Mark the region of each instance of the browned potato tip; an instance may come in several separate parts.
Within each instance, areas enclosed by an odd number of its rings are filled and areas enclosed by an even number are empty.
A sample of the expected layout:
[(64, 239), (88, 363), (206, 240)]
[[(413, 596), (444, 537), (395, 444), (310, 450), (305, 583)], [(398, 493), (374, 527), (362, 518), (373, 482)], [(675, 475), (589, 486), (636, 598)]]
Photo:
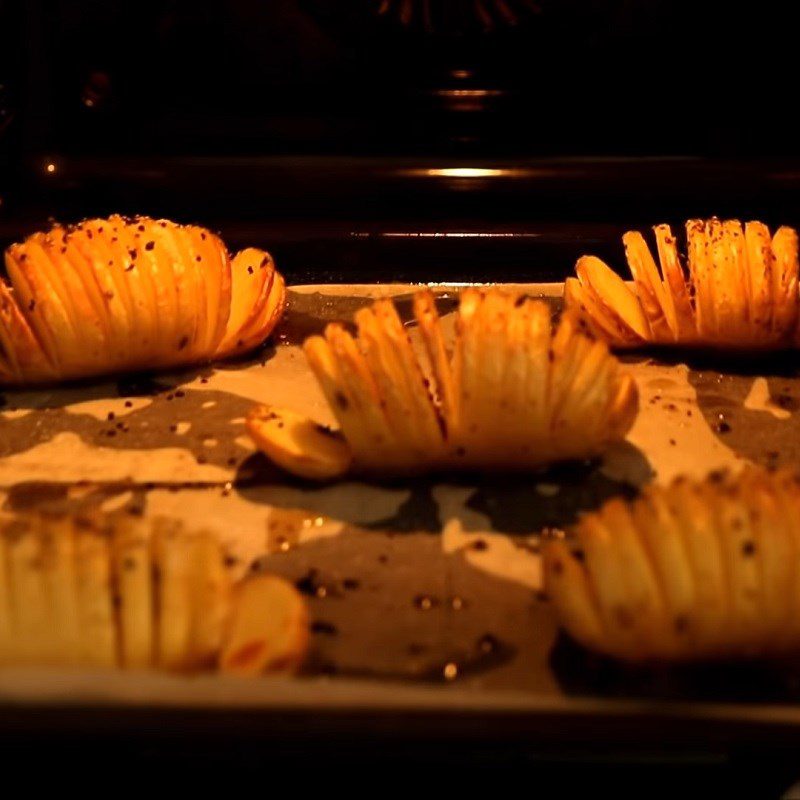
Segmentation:
[(282, 315), (285, 303), (285, 284), (268, 253), (251, 248), (231, 256), (218, 236), (201, 227), (142, 217), (113, 217), (87, 220), (73, 226), (54, 225), (47, 233), (36, 233), (5, 251), (5, 262), (9, 283), (0, 278), (0, 385), (27, 385), (142, 369), (160, 369), (211, 361), (255, 348), (269, 336)]
[(312, 336), (303, 344), (307, 359), (341, 428), (335, 433), (294, 412), (261, 406), (251, 412), (247, 427), (257, 446), (282, 469), (308, 479), (323, 480), (341, 476), (347, 472), (393, 474), (482, 469), (527, 470), (553, 461), (594, 457), (625, 436), (636, 416), (639, 401), (635, 383), (610, 353), (606, 344), (583, 331), (575, 314), (567, 311), (554, 328), (548, 303), (494, 288), (486, 290), (469, 288), (461, 294), (454, 340), (449, 349), (432, 292), (425, 290), (415, 293), (413, 305), (420, 341), (414, 345), (391, 300), (380, 300), (356, 313), (357, 334), (353, 337), (341, 324), (329, 324), (323, 336)]
[(589, 255), (579, 259), (576, 266), (577, 278), (568, 278), (565, 287), (565, 303), (601, 338), (617, 348), (633, 348), (650, 344), (737, 350), (777, 350), (798, 346), (798, 238), (795, 229), (781, 226), (773, 235), (764, 223), (714, 219), (695, 219), (687, 221), (685, 258), (669, 225), (661, 224), (653, 228), (658, 264), (641, 233), (632, 230), (623, 236), (626, 257), (633, 279), (633, 289), (600, 259)]
[(626, 661), (682, 661), (779, 656), (800, 651), (800, 484), (797, 473), (786, 471), (771, 473), (750, 467), (737, 477), (714, 473), (701, 483), (679, 478), (668, 487), (650, 486), (632, 503), (613, 498), (598, 511), (582, 517), (575, 528), (574, 545), (565, 540), (548, 541), (544, 549), (545, 585), (562, 626), (579, 643), (592, 650)]
[(234, 583), (217, 535), (207, 531), (187, 531), (179, 522), (158, 517), (150, 524), (135, 516), (75, 516), (66, 514), (17, 516), (0, 520), (0, 666), (39, 665), (44, 666), (143, 669), (159, 668), (175, 672), (192, 672), (214, 668), (249, 675), (273, 671), (287, 672), (296, 669), (304, 659), (308, 637), (305, 602), (292, 585), (275, 576), (250, 575)]

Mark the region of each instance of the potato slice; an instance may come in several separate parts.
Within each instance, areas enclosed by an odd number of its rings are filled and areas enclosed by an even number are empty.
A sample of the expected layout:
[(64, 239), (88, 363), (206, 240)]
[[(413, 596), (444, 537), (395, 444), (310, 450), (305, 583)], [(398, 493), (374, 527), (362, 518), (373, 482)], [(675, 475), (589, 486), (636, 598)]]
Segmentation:
[(558, 607), (562, 623), (573, 639), (589, 649), (602, 649), (609, 641), (594, 598), (590, 588), (585, 569), (572, 555), (563, 541), (554, 540), (546, 543), (543, 550), (543, 560), (546, 594)]
[(172, 234), (172, 241), (177, 251), (178, 261), (182, 268), (182, 279), (185, 284), (193, 287), (193, 291), (186, 290), (191, 297), (191, 310), (195, 319), (193, 336), (185, 350), (185, 359), (190, 362), (210, 358), (209, 341), (212, 333), (209, 328), (207, 287), (204, 273), (197, 261), (198, 254), (194, 247), (193, 238), (182, 226), (174, 225), (169, 228)]
[(760, 556), (762, 596), (765, 646), (774, 646), (781, 649), (785, 646), (791, 628), (792, 606), (790, 599), (793, 595), (796, 566), (798, 556), (790, 529), (791, 521), (780, 507), (776, 494), (768, 481), (755, 480), (748, 487), (748, 507), (753, 538), (753, 544)]
[(311, 480), (330, 480), (344, 475), (352, 466), (353, 454), (344, 438), (338, 433), (291, 410), (276, 408), (262, 404), (251, 410), (246, 421), (246, 427), (256, 446), (278, 465), (289, 472)]
[(497, 430), (497, 412), (503, 409), (504, 384), (511, 352), (508, 346), (508, 322), (515, 298), (506, 292), (497, 290), (486, 292), (476, 316), (478, 354), (477, 359), (478, 374), (474, 377), (478, 392), (470, 399), (474, 402), (478, 431), (471, 444), (473, 449), (477, 447), (488, 465), (498, 456), (498, 445), (504, 449), (507, 444), (504, 435)]
[(573, 386), (575, 378), (592, 347), (592, 341), (581, 335), (575, 335), (579, 325), (572, 312), (567, 311), (562, 316), (551, 345), (552, 359), (549, 365), (548, 396), (547, 405), (550, 430), (556, 435), (561, 435), (566, 427), (565, 414), (568, 414), (568, 398)]
[(483, 301), (483, 296), (477, 289), (469, 288), (461, 292), (456, 321), (456, 328), (452, 367), (454, 381), (457, 391), (458, 418), (452, 421), (455, 425), (452, 438), (467, 453), (469, 449), (469, 438), (477, 428), (474, 397), (480, 390), (478, 383), (479, 378), (477, 328), (475, 324), (480, 307)]
[(238, 341), (237, 347), (232, 354), (244, 353), (259, 347), (267, 340), (280, 320), (286, 305), (286, 288), (284, 280), (278, 273), (274, 271), (269, 288), (269, 293), (266, 301), (257, 319), (243, 330)]
[(63, 274), (71, 273), (73, 277), (70, 282), (75, 297), (81, 302), (87, 302), (91, 308), (91, 320), (102, 332), (106, 347), (112, 347), (115, 330), (114, 322), (109, 313), (109, 304), (102, 291), (106, 287), (101, 285), (91, 263), (87, 262), (69, 235), (69, 230), (56, 224), (47, 235), (50, 256), (59, 272)]
[(675, 341), (693, 340), (696, 336), (697, 331), (694, 311), (678, 254), (675, 238), (669, 225), (657, 225), (653, 229), (655, 235), (659, 260), (665, 280), (664, 284), (666, 296), (674, 311), (675, 317)]
[(610, 396), (616, 387), (611, 375), (616, 371), (616, 364), (609, 356), (607, 345), (603, 342), (593, 342), (586, 348), (573, 378), (571, 389), (564, 397), (553, 419), (553, 430), (557, 432), (564, 445), (564, 457), (592, 452), (593, 441), (598, 454), (605, 447)]
[(671, 292), (665, 290), (659, 270), (643, 237), (639, 232), (631, 231), (623, 235), (623, 243), (628, 264), (633, 277), (639, 299), (647, 317), (654, 338), (660, 341), (675, 341), (677, 334), (677, 321)]
[(625, 564), (620, 555), (619, 543), (613, 532), (609, 530), (598, 515), (586, 515), (578, 524), (576, 531), (585, 555), (589, 585), (598, 605), (601, 618), (613, 652), (625, 658), (635, 658), (642, 655), (642, 643), (636, 628), (635, 610), (632, 606), (625, 569)]
[(770, 484), (771, 488), (775, 493), (780, 515), (784, 521), (791, 543), (793, 555), (792, 561), (794, 569), (791, 591), (785, 596), (785, 601), (789, 609), (789, 622), (785, 631), (786, 635), (781, 641), (788, 647), (800, 639), (800, 569), (797, 562), (800, 557), (800, 486), (797, 475), (788, 470), (777, 474)]
[[(271, 284), (273, 270), (269, 255), (255, 248), (249, 248), (236, 254), (230, 261), (231, 277), (231, 300), (230, 311), (225, 335), (219, 348), (220, 352), (227, 353), (241, 352), (244, 345), (242, 333), (258, 316), (268, 296), (263, 289)], [(268, 264), (263, 270), (260, 266), (264, 259), (268, 258)]]
[(612, 392), (610, 404), (606, 411), (607, 424), (605, 441), (609, 442), (616, 441), (624, 438), (626, 433), (632, 428), (639, 410), (639, 395), (635, 380), (629, 373), (623, 373), (617, 368), (615, 388)]
[(41, 247), (43, 259), (47, 259), (60, 280), (58, 288), (64, 306), (68, 313), (77, 337), (81, 344), (79, 351), (76, 355), (76, 367), (93, 371), (106, 362), (109, 343), (109, 338), (106, 318), (93, 302), (92, 295), (87, 292), (80, 275), (73, 267), (66, 255), (65, 235), (63, 229), (55, 228), (46, 236), (40, 236), (35, 239)]
[(745, 226), (745, 241), (749, 271), (749, 294), (751, 301), (751, 319), (756, 329), (765, 333), (772, 329), (773, 307), (773, 256), (771, 250), (771, 238), (767, 226), (759, 222), (748, 222)]
[(102, 520), (83, 517), (76, 519), (77, 596), (81, 638), (81, 664), (86, 666), (110, 668), (118, 665), (117, 627), (115, 607), (116, 596), (113, 588), (110, 552), (110, 532)]
[(418, 430), (418, 437), (435, 460), (443, 449), (443, 438), (442, 431), (428, 387), (417, 357), (413, 350), (406, 330), (401, 322), (393, 303), (386, 299), (375, 301), (373, 308), (381, 341), (384, 346), (383, 359), (384, 364), (391, 362), (392, 356), (396, 356), (397, 374), (400, 378), (408, 405), (412, 413), (412, 421)]
[(155, 589), (153, 577), (153, 564), (154, 556), (150, 530), (142, 521), (125, 514), (115, 521), (113, 544), (113, 564), (115, 580), (120, 599), (119, 616), (120, 659), (123, 667), (131, 669), (146, 669), (156, 665), (156, 620)]
[(364, 435), (369, 439), (375, 452), (375, 457), (391, 459), (397, 449), (395, 435), (390, 426), (384, 409), (377, 383), (353, 338), (343, 327), (337, 324), (331, 324), (326, 327), (325, 336), (338, 363), (341, 377), (361, 417)]
[[(323, 337), (315, 336), (304, 341), (303, 348), (309, 364), (317, 379), (329, 405), (336, 417), (349, 447), (360, 465), (369, 467), (375, 458), (374, 449), (369, 438), (364, 434), (361, 416), (357, 410), (356, 401), (343, 381), (340, 368), (329, 344)], [(380, 458), (374, 461), (376, 468), (380, 468)]]
[(251, 676), (267, 671), (273, 672), (294, 671), (302, 664), (308, 645), (308, 613), (304, 599), (290, 583), (276, 576), (258, 575), (246, 578), (234, 591), (232, 608), (219, 660), (219, 667), (223, 672), (244, 676)]
[[(104, 297), (108, 304), (108, 314), (118, 322), (117, 333), (119, 335), (117, 357), (124, 366), (130, 357), (138, 352), (138, 332), (144, 320), (140, 318), (138, 306), (133, 297), (131, 285), (126, 271), (127, 263), (116, 257), (109, 244), (116, 234), (112, 231), (113, 226), (108, 220), (95, 219), (84, 222), (69, 229), (68, 240), (76, 249), (79, 255), (74, 262), (77, 266), (82, 260), (93, 273), (101, 287)], [(69, 250), (65, 255), (69, 256)]]
[(713, 218), (706, 223), (707, 231), (707, 257), (709, 261), (709, 279), (713, 287), (714, 309), (716, 320), (716, 336), (721, 341), (736, 340), (742, 337), (743, 323), (741, 311), (743, 307), (737, 273), (737, 264), (734, 257), (735, 251), (729, 246), (727, 233), (723, 224), (719, 219)]
[(544, 450), (550, 435), (550, 425), (552, 417), (552, 407), (549, 401), (551, 389), (552, 373), (552, 361), (555, 357), (552, 344), (552, 327), (549, 308), (546, 304), (536, 300), (528, 300), (525, 305), (528, 322), (527, 338), (527, 355), (528, 363), (526, 373), (525, 400), (521, 412), (525, 421), (524, 429), (528, 430), (531, 442)]
[(263, 251), (253, 249), (253, 262), (258, 265), (253, 267), (266, 275), (259, 298), (249, 318), (240, 330), (236, 338), (236, 346), (231, 350), (232, 354), (243, 353), (258, 347), (266, 340), (281, 317), (286, 301), (286, 289), (284, 280), (275, 268), (270, 255)]
[(54, 659), (56, 638), (51, 627), (50, 604), (43, 575), (42, 546), (39, 521), (34, 517), (13, 519), (5, 524), (2, 533), (5, 540), (10, 578), (9, 585), (14, 618), (13, 627), (15, 634), (12, 648), (11, 661), (17, 663), (52, 663)]
[(76, 363), (85, 358), (86, 348), (90, 346), (92, 326), (84, 324), (81, 314), (83, 310), (76, 307), (73, 295), (80, 297), (81, 293), (80, 283), (70, 270), (60, 270), (50, 257), (50, 237), (40, 233), (35, 233), (16, 247), (17, 256), (21, 263), (20, 268), (25, 272), (29, 285), (34, 286), (38, 283), (44, 296), (48, 295), (59, 312), (59, 319), (69, 333), (66, 339), (57, 341), (61, 351), (70, 353), (70, 361)]
[(22, 314), (11, 291), (4, 282), (0, 279), (0, 344), (7, 363), (10, 374), (9, 383), (20, 384), (29, 381), (34, 383), (53, 379), (57, 372), (47, 352)]
[[(502, 408), (519, 415), (525, 409), (528, 371), (531, 366), (529, 358), (528, 343), (528, 335), (531, 324), (531, 302), (525, 298), (519, 298), (515, 304), (515, 310), (511, 313), (507, 331), (507, 339), (504, 346), (507, 350), (507, 362), (502, 393), (499, 399)], [(532, 452), (535, 448), (526, 437), (519, 437), (517, 425), (510, 425), (505, 428), (503, 444), (509, 454), (520, 465), (533, 463), (538, 457)], [(518, 422), (524, 424), (522, 418)]]
[(681, 537), (692, 573), (695, 590), (695, 604), (692, 614), (698, 642), (704, 642), (702, 648), (709, 652), (721, 651), (723, 644), (731, 635), (731, 630), (725, 566), (720, 543), (716, 533), (714, 512), (704, 487), (690, 484), (683, 479), (671, 486), (667, 501), (670, 513), (678, 521), (677, 530)]
[(174, 671), (182, 671), (191, 666), (191, 636), (193, 619), (191, 577), (191, 564), (189, 555), (188, 538), (180, 522), (158, 517), (153, 523), (153, 543), (157, 576), (156, 599), (157, 607), (157, 657), (159, 667)]
[(637, 531), (645, 547), (665, 604), (666, 622), (663, 634), (665, 649), (673, 648), (678, 652), (694, 649), (697, 636), (695, 629), (696, 588), (690, 562), (686, 553), (678, 522), (672, 515), (663, 493), (645, 489), (641, 498), (634, 502), (632, 509)]
[(587, 286), (615, 312), (626, 326), (645, 342), (651, 340), (651, 328), (639, 299), (618, 275), (599, 259), (591, 256), (584, 256), (579, 259), (576, 266), (576, 271), (581, 284)]
[(54, 640), (54, 647), (51, 660), (60, 665), (73, 666), (80, 663), (82, 652), (82, 622), (80, 610), (76, 543), (72, 517), (66, 516), (48, 516), (41, 518), (42, 569), (45, 592), (48, 599), (48, 624)]
[[(382, 320), (377, 317), (372, 308), (364, 308), (356, 312), (356, 321), (364, 357), (377, 388), (389, 427), (398, 441), (405, 442), (405, 457), (401, 457), (395, 467), (400, 469), (426, 458), (427, 450), (438, 451), (439, 446), (443, 446), (441, 433), (430, 437), (425, 428), (426, 414), (434, 416), (432, 404), (425, 408), (425, 398), (419, 399), (407, 375), (402, 358), (393, 339), (389, 337)], [(359, 450), (355, 450), (356, 461), (369, 468), (369, 463), (364, 461), (365, 455)], [(379, 472), (382, 466), (379, 462), (375, 467)], [(349, 432), (344, 430), (346, 436), (350, 442)], [(429, 424), (427, 431), (432, 430)]]
[(206, 314), (208, 327), (208, 337), (205, 343), (205, 353), (216, 353), (225, 333), (231, 306), (231, 272), (230, 261), (227, 251), (218, 238), (198, 226), (190, 225), (184, 228), (186, 235), (190, 237), (199, 272), (205, 284), (205, 293), (207, 304)]
[(177, 225), (167, 220), (149, 220), (141, 223), (145, 228), (140, 234), (149, 237), (142, 245), (146, 247), (152, 240), (153, 246), (148, 252), (157, 264), (158, 273), (164, 281), (171, 281), (174, 288), (175, 315), (171, 338), (162, 343), (165, 352), (162, 358), (166, 363), (185, 363), (193, 360), (198, 333), (199, 301), (196, 274), (194, 265), (186, 265), (175, 240)]
[(613, 536), (617, 562), (624, 581), (625, 602), (615, 608), (618, 625), (625, 625), (634, 635), (639, 658), (661, 657), (675, 647), (675, 637), (680, 633), (673, 628), (675, 610), (659, 571), (659, 566), (648, 543), (642, 535), (643, 531), (637, 515), (646, 509), (640, 504), (635, 504), (631, 510), (622, 500), (616, 499), (605, 503), (598, 515), (605, 529)]
[(570, 277), (566, 279), (564, 290), (564, 303), (566, 308), (576, 313), (581, 320), (585, 321), (590, 331), (596, 336), (608, 342), (615, 347), (627, 347), (641, 345), (643, 341), (622, 319), (613, 308), (604, 302), (596, 293), (588, 283), (584, 285), (579, 279)]
[(22, 245), (14, 245), (6, 251), (5, 260), (6, 268), (14, 288), (14, 297), (17, 302), (18, 307), (45, 353), (49, 362), (58, 369), (65, 360), (69, 363), (69, 357), (76, 350), (74, 332), (62, 302), (51, 286), (44, 272), (39, 269)]
[(444, 418), (453, 421), (458, 417), (458, 397), (451, 368), (433, 293), (429, 289), (414, 293), (413, 305), (414, 315), (419, 327), (431, 366)]
[(761, 641), (764, 624), (761, 557), (752, 529), (750, 516), (736, 488), (732, 487), (724, 496), (715, 498), (714, 507), (727, 577), (727, 585), (730, 602), (730, 612), (734, 627), (733, 637), (735, 644), (748, 654), (757, 655), (763, 647)]
[(230, 609), (232, 588), (229, 574), (224, 564), (220, 544), (213, 532), (199, 531), (191, 537), (189, 545), (191, 602), (192, 610), (189, 662), (194, 669), (208, 668), (215, 664), (222, 645), (224, 631)]
[(686, 230), (688, 257), (688, 267), (692, 284), (695, 291), (695, 306), (697, 330), (701, 340), (706, 339), (715, 342), (718, 328), (717, 322), (714, 290), (713, 267), (709, 247), (707, 227), (705, 221), (696, 219), (687, 221)]
[(772, 322), (772, 331), (780, 337), (790, 335), (795, 330), (798, 320), (798, 236), (794, 228), (780, 227), (772, 239), (771, 247), (774, 258), (772, 295), (775, 306)]
[[(118, 283), (123, 283), (130, 296), (130, 318), (132, 323), (128, 333), (128, 364), (136, 368), (160, 363), (162, 343), (169, 326), (161, 324), (168, 311), (162, 307), (167, 287), (162, 287), (154, 276), (152, 268), (154, 243), (147, 235), (145, 221), (127, 223), (121, 218), (113, 216), (97, 226), (98, 232), (93, 239), (108, 256), (108, 270), (114, 274)], [(101, 228), (111, 236), (98, 233)]]

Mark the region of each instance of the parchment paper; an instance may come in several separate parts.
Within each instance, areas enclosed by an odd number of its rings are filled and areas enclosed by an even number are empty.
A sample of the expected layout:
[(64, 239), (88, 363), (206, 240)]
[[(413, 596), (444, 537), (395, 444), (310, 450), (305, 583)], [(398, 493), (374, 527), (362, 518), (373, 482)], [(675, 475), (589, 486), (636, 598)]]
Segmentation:
[[(404, 696), (435, 704), (498, 704), (502, 696), (523, 704), (570, 703), (569, 696), (628, 696), (765, 701), (795, 699), (797, 681), (790, 672), (753, 667), (655, 672), (624, 670), (587, 656), (557, 634), (557, 627), (542, 593), (538, 541), (543, 527), (566, 527), (580, 513), (616, 493), (631, 496), (647, 480), (668, 481), (678, 473), (700, 476), (718, 468), (738, 468), (748, 461), (769, 464), (796, 463), (800, 389), (791, 364), (778, 360), (731, 366), (708, 360), (691, 365), (650, 355), (626, 357), (640, 389), (641, 413), (627, 440), (598, 463), (571, 464), (530, 476), (476, 476), (370, 485), (353, 481), (318, 488), (283, 476), (254, 450), (243, 428), (244, 415), (257, 400), (292, 407), (326, 422), (334, 421), (298, 347), (305, 336), (321, 330), (328, 321), (351, 318), (354, 311), (377, 295), (394, 295), (407, 319), (411, 286), (390, 286), (305, 286), (291, 289), (289, 311), (271, 345), (244, 361), (172, 374), (122, 377), (111, 381), (0, 395), (0, 503), (7, 512), (48, 504), (113, 508), (134, 504), (148, 515), (167, 514), (218, 532), (241, 573), (256, 564), (292, 579), (307, 595), (313, 618), (313, 649), (303, 677), (256, 687), (216, 678), (58, 675), (48, 671), (0, 671), (0, 697), (28, 702), (91, 698), (105, 702), (210, 702), (223, 685), (230, 702), (302, 702), (312, 695), (319, 704), (343, 702), (342, 686), (353, 703), (373, 704)], [(547, 297), (558, 313), (560, 285), (522, 286), (531, 295)], [(454, 286), (438, 286), (442, 312), (454, 309)]]

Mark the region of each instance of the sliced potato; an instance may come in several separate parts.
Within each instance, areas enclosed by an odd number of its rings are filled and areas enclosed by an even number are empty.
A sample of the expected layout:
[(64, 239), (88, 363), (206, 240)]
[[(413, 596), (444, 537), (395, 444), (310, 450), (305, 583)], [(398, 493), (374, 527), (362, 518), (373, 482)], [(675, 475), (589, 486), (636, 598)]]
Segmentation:
[(232, 586), (229, 573), (224, 564), (219, 542), (213, 532), (199, 530), (189, 541), (190, 584), (192, 615), (189, 662), (193, 669), (208, 668), (214, 666), (222, 645), (225, 627), (230, 611)]
[[(107, 516), (94, 511), (76, 516), (66, 514), (0, 515), (0, 665), (51, 665), (63, 667), (145, 669), (159, 667), (184, 673), (213, 667), (228, 647), (230, 670), (249, 675), (271, 669), (283, 671), (297, 666), (305, 651), (308, 632), (304, 600), (292, 587), (277, 579), (259, 576), (256, 585), (233, 597), (234, 584), (217, 535), (210, 531), (186, 531), (178, 521), (158, 517), (153, 523), (120, 512)], [(259, 637), (259, 648), (240, 648), (235, 637)]]
[(80, 346), (76, 340), (75, 334), (66, 311), (61, 300), (50, 284), (47, 275), (33, 260), (23, 245), (17, 245), (7, 249), (5, 259), (6, 269), (14, 287), (14, 299), (50, 363), (59, 368), (79, 351)]
[(53, 655), (53, 638), (49, 623), (49, 604), (43, 577), (41, 543), (35, 519), (13, 519), (4, 523), (0, 532), (5, 542), (10, 601), (13, 618), (12, 626), (14, 634), (8, 654), (10, 663), (50, 663)]
[(256, 444), (270, 459), (287, 471), (312, 480), (330, 480), (344, 475), (351, 466), (353, 455), (345, 439), (339, 434), (291, 410), (279, 409), (260, 404), (251, 410), (246, 421), (246, 428)]
[(156, 592), (157, 602), (157, 664), (166, 670), (179, 671), (187, 669), (191, 666), (191, 637), (193, 617), (192, 607), (191, 564), (189, 556), (188, 537), (180, 522), (157, 517), (153, 526), (153, 542), (157, 580)]
[(413, 300), (414, 314), (423, 334), (417, 350), (391, 301), (385, 298), (356, 311), (357, 334), (353, 337), (340, 322), (327, 325), (324, 336), (310, 336), (303, 345), (308, 362), (342, 430), (334, 452), (307, 418), (282, 412), (270, 418), (270, 409), (256, 408), (248, 425), (255, 443), (280, 466), (305, 478), (339, 477), (345, 471), (394, 475), (452, 469), (530, 469), (558, 459), (594, 457), (627, 433), (637, 410), (637, 385), (619, 366), (605, 344), (587, 336), (577, 311), (566, 309), (554, 333), (549, 304), (496, 289), (486, 291), (470, 288), (462, 293), (455, 322), (455, 341), (449, 354), (431, 291), (423, 289)]
[(149, 528), (140, 520), (125, 514), (117, 520), (114, 527), (113, 550), (113, 564), (115, 580), (119, 597), (119, 646), (121, 663), (125, 668), (142, 669), (156, 666), (156, 595), (153, 577), (153, 546)]
[(202, 228), (142, 217), (126, 218), (114, 214), (107, 219), (91, 219), (69, 227), (55, 225), (49, 232), (33, 234), (20, 244), (10, 246), (4, 255), (11, 285), (0, 279), (0, 385), (22, 385), (132, 370), (158, 368), (202, 362), (244, 352), (260, 345), (274, 329), (285, 308), (286, 286), (268, 253), (252, 249), (237, 255), (234, 287), (230, 257), (220, 239)]
[(444, 419), (456, 419), (458, 412), (458, 399), (451, 368), (433, 293), (429, 289), (414, 293), (413, 305), (415, 318), (420, 328), (435, 381)]
[(276, 576), (258, 575), (246, 578), (234, 591), (231, 611), (219, 659), (219, 667), (224, 672), (237, 675), (252, 676), (264, 672), (294, 671), (302, 664), (308, 645), (308, 626), (307, 607), (302, 597), (290, 583)]
[(656, 225), (653, 230), (655, 235), (659, 260), (665, 280), (664, 284), (666, 296), (675, 314), (675, 327), (673, 333), (675, 341), (691, 340), (696, 337), (697, 331), (694, 311), (678, 253), (675, 237), (669, 225)]
[(634, 280), (638, 296), (648, 320), (653, 336), (666, 341), (675, 340), (677, 329), (677, 322), (671, 293), (665, 290), (659, 270), (643, 237), (639, 232), (631, 231), (623, 235), (623, 243), (627, 260)]
[(82, 516), (76, 520), (77, 601), (80, 624), (81, 647), (80, 660), (83, 665), (107, 668), (118, 666), (118, 652), (116, 610), (117, 599), (112, 580), (110, 531), (103, 520)]
[(651, 339), (651, 326), (639, 300), (620, 277), (601, 260), (591, 256), (584, 256), (577, 262), (576, 271), (581, 284), (590, 288), (598, 298), (604, 298), (607, 305), (614, 310), (625, 325), (637, 336), (646, 342)]
[[(269, 255), (255, 248), (249, 248), (236, 254), (230, 261), (231, 279), (231, 303), (226, 332), (219, 349), (223, 352), (234, 352), (244, 345), (243, 331), (256, 320), (268, 297), (272, 279), (271, 259)], [(262, 270), (261, 265), (266, 257), (267, 266)]]
[[(554, 540), (546, 543), (543, 552), (544, 573), (548, 596), (558, 608), (564, 625), (579, 643), (592, 650), (601, 650), (610, 645), (611, 641), (599, 613), (598, 606), (588, 581), (586, 571), (572, 555), (563, 541)], [(624, 649), (619, 654), (624, 657)]]
[[(686, 224), (688, 278), (685, 274), (675, 240), (668, 225), (659, 225), (654, 228), (660, 270), (641, 234), (630, 230), (623, 237), (628, 264), (634, 279), (637, 295), (633, 295), (618, 276), (600, 260), (586, 255), (576, 265), (579, 284), (568, 278), (563, 292), (567, 308), (578, 309), (585, 325), (615, 348), (655, 344), (742, 350), (782, 349), (800, 342), (797, 331), (800, 308), (798, 289), (798, 238), (794, 229), (783, 227), (772, 238), (766, 224), (750, 221), (743, 227), (739, 220), (691, 219)], [(633, 330), (639, 339), (626, 337), (624, 325)]]
[(52, 662), (60, 665), (73, 666), (82, 663), (83, 621), (79, 601), (78, 556), (73, 519), (68, 515), (44, 516), (39, 520), (42, 549), (42, 568), (45, 591), (48, 601), (48, 624), (53, 637)]
[[(790, 473), (769, 473), (751, 467), (736, 477), (710, 476), (704, 483), (679, 479), (669, 487), (649, 486), (642, 497), (629, 504), (614, 498), (597, 512), (585, 515), (575, 530), (586, 557), (585, 566), (575, 563), (564, 569), (564, 548), (557, 552), (561, 568), (558, 575), (547, 569), (547, 588), (563, 626), (586, 646), (621, 659), (671, 661), (771, 657), (800, 652), (800, 625), (796, 623), (800, 597), (800, 571), (797, 567), (797, 555), (800, 551), (800, 481)], [(599, 638), (586, 603), (594, 603), (605, 625)], [(646, 546), (639, 552), (631, 545), (637, 539)], [(651, 573), (656, 582), (644, 579)]]
[(41, 343), (35, 332), (19, 309), (14, 296), (4, 282), (0, 280), (0, 344), (9, 375), (7, 382), (12, 385), (22, 384), (29, 380), (36, 382), (52, 380), (57, 374), (57, 368), (48, 351)]

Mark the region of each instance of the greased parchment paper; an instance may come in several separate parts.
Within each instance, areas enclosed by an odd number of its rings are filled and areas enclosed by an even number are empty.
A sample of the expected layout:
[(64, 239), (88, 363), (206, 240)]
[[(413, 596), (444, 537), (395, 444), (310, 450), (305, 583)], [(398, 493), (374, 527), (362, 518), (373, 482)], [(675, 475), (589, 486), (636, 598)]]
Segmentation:
[[(696, 476), (746, 463), (779, 464), (798, 462), (800, 385), (786, 359), (737, 366), (658, 359), (651, 355), (625, 357), (640, 389), (640, 415), (626, 442), (597, 463), (563, 465), (537, 475), (424, 479), (379, 485), (352, 481), (317, 488), (286, 477), (255, 452), (244, 430), (244, 417), (255, 401), (290, 406), (329, 423), (334, 422), (298, 345), (332, 320), (349, 319), (357, 308), (379, 295), (395, 295), (403, 318), (410, 318), (410, 286), (387, 286), (309, 286), (290, 289), (289, 310), (271, 345), (244, 361), (173, 374), (122, 377), (107, 382), (0, 394), (0, 502), (5, 513), (41, 505), (133, 507), (148, 515), (166, 514), (218, 532), (230, 555), (231, 568), (242, 573), (256, 563), (295, 581), (308, 598), (313, 622), (313, 646), (305, 680), (288, 681), (281, 690), (230, 689), (226, 702), (297, 700), (313, 683), (314, 702), (344, 702), (340, 687), (360, 687), (373, 698), (394, 696), (398, 682), (416, 699), (461, 691), (465, 703), (496, 696), (496, 689), (524, 703), (532, 698), (625, 694), (758, 700), (794, 696), (793, 681), (727, 670), (723, 679), (714, 670), (664, 676), (599, 664), (559, 637), (541, 588), (538, 540), (543, 528), (562, 527), (612, 494), (633, 494), (647, 480), (668, 481), (680, 472)], [(132, 699), (124, 675), (87, 677), (0, 671), (0, 696), (59, 699), (90, 696), (113, 702), (162, 701), (207, 702), (215, 678), (189, 679), (153, 676)], [(558, 311), (560, 285), (513, 287), (549, 299)], [(453, 312), (455, 287), (439, 286), (441, 311)], [(340, 689), (320, 690), (317, 680)]]

